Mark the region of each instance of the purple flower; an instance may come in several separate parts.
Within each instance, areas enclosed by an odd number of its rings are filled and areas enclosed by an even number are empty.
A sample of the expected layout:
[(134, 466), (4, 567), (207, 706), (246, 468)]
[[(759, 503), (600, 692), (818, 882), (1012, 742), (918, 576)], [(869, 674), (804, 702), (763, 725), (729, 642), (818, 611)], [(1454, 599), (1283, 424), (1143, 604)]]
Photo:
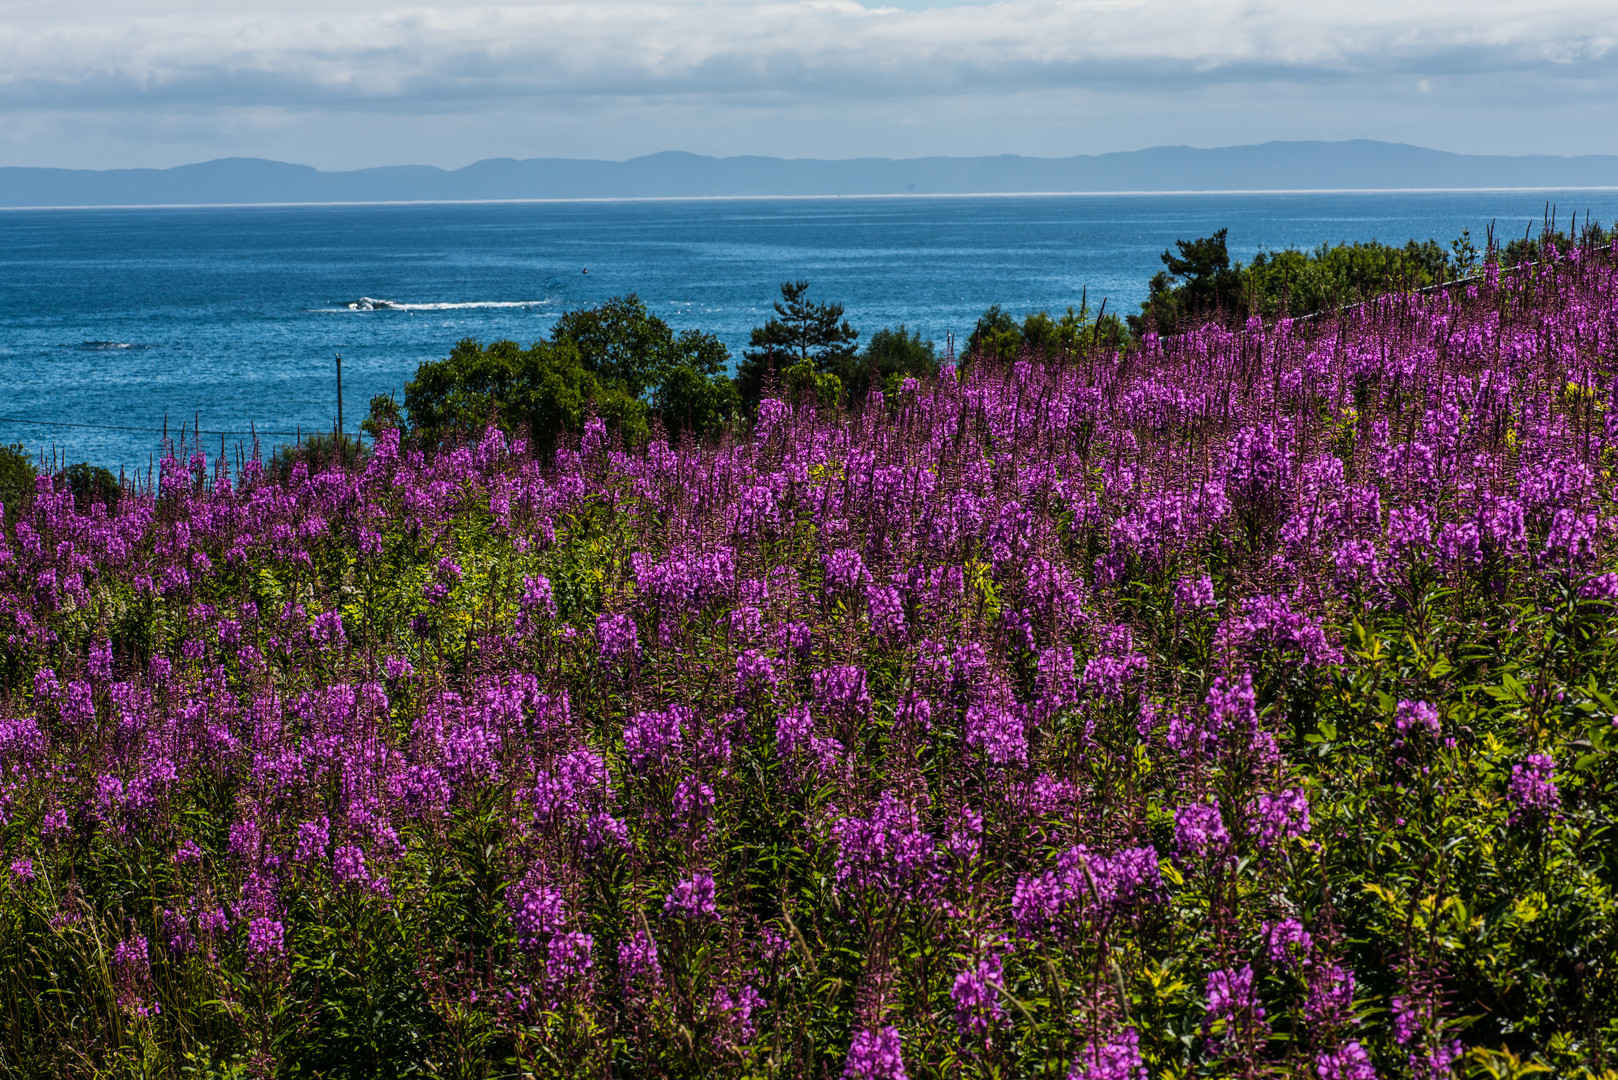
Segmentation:
[(28, 884), (35, 880), (35, 872), (32, 860), (26, 857), (19, 857), (12, 860), (9, 866), (10, 871), (20, 884)]
[(532, 633), (538, 629), (542, 620), (555, 620), (558, 614), (550, 580), (543, 575), (524, 576), (524, 589), (520, 602), (520, 617), (522, 621), (518, 628), (523, 632)]
[(632, 850), (632, 845), (625, 822), (603, 811), (591, 815), (586, 819), (582, 846), (587, 854), (592, 855), (612, 847), (625, 852)]
[(645, 930), (636, 930), (627, 941), (620, 943), (618, 953), (620, 978), (625, 987), (626, 993), (659, 985), (663, 979), (656, 943)]
[(1579, 586), (1579, 596), (1584, 599), (1612, 602), (1618, 601), (1618, 573), (1609, 572), (1594, 576)]
[(1135, 914), (1146, 905), (1163, 901), (1164, 895), (1158, 854), (1152, 846), (1124, 848), (1110, 856), (1094, 855), (1081, 845), (1061, 854), (1054, 869), (1041, 874), (1019, 877), (1012, 898), (1012, 914), (1022, 936), (1031, 938), (1048, 929), (1061, 939), (1088, 936), (1109, 919)]
[(248, 938), (246, 948), (247, 963), (250, 970), (260, 974), (266, 973), (280, 961), (285, 952), (285, 928), (282, 922), (266, 916), (251, 919), (248, 928)]
[(871, 579), (858, 552), (847, 548), (841, 548), (832, 552), (826, 557), (824, 579), (828, 592), (838, 592), (849, 591), (869, 583)]
[(1402, 700), (1398, 702), (1394, 720), (1396, 729), (1401, 733), (1419, 731), (1436, 738), (1441, 732), (1440, 718), (1436, 709), (1430, 704), (1424, 701)]
[(902, 600), (898, 589), (892, 586), (869, 585), (866, 590), (867, 610), (872, 630), (877, 636), (888, 639), (902, 639), (906, 632), (906, 621)]
[(188, 918), (184, 914), (164, 909), (159, 920), (160, 927), (167, 936), (167, 952), (174, 957), (184, 957), (195, 951), (197, 942)]
[(1003, 961), (999, 954), (992, 953), (957, 973), (951, 992), (958, 1029), (964, 1034), (982, 1037), (1004, 1022), (1007, 1014), (1000, 1000), (1004, 982)]
[(1285, 454), (1278, 445), (1275, 430), (1266, 424), (1242, 428), (1232, 439), (1226, 455), (1225, 483), (1228, 494), (1233, 501), (1239, 500), (1256, 511), (1278, 501), (1287, 470)]
[(1090, 1042), (1074, 1061), (1067, 1080), (1148, 1080), (1148, 1072), (1140, 1054), (1138, 1033), (1134, 1027), (1127, 1027), (1109, 1040), (1096, 1039)]
[(1027, 763), (1027, 739), (1021, 706), (1014, 701), (990, 700), (969, 705), (965, 717), (964, 742), (966, 746), (980, 751), (991, 765), (1002, 768)]
[(1387, 537), (1390, 559), (1395, 562), (1420, 559), (1431, 549), (1435, 524), (1435, 516), (1429, 508), (1418, 506), (1394, 508), (1390, 510), (1387, 531)]
[(1559, 792), (1554, 779), (1554, 759), (1547, 754), (1529, 754), (1521, 763), (1513, 767), (1507, 793), (1508, 801), (1514, 806), (1509, 819), (1513, 824), (1544, 819), (1555, 813), (1560, 804)]
[(329, 648), (341, 647), (347, 643), (341, 613), (336, 611), (326, 611), (316, 616), (309, 629), (310, 638), (315, 644)]
[(294, 856), (295, 862), (308, 863), (324, 860), (330, 843), (329, 826), (329, 819), (323, 814), (318, 820), (301, 823), (297, 828)]
[(1445, 1023), (1440, 1012), (1441, 1002), (1437, 981), (1430, 975), (1411, 971), (1405, 992), (1394, 996), (1390, 1002), (1395, 1044), (1407, 1051), (1411, 1075), (1418, 1080), (1447, 1080), (1451, 1075), (1451, 1067), (1462, 1051), (1459, 1041), (1447, 1041), (1443, 1038)]
[(951, 855), (962, 864), (969, 864), (977, 858), (981, 848), (981, 840), (984, 824), (983, 814), (968, 808), (962, 808), (956, 815), (950, 825), (946, 846)]
[(694, 726), (695, 716), (690, 709), (676, 704), (665, 711), (639, 713), (626, 722), (623, 731), (625, 751), (633, 770), (667, 767), (681, 751), (684, 744), (683, 729)]
[(149, 947), (146, 937), (137, 934), (116, 943), (110, 965), (117, 985), (117, 997), (119, 1005), (131, 1013), (143, 1016), (160, 1009), (149, 1003), (152, 980)]
[(1295, 968), (1311, 954), (1313, 942), (1310, 935), (1296, 919), (1288, 918), (1274, 925), (1266, 924), (1262, 930), (1267, 954), (1271, 962), (1283, 968)]
[(777, 717), (776, 730), (776, 754), (783, 758), (789, 757), (800, 748), (807, 745), (813, 733), (813, 718), (810, 708), (806, 705), (796, 705), (784, 711)]
[(603, 664), (632, 663), (639, 655), (638, 631), (635, 622), (630, 616), (621, 613), (600, 615), (595, 623), (600, 658)]
[(694, 777), (687, 777), (676, 786), (671, 803), (671, 808), (675, 817), (688, 823), (706, 821), (711, 814), (715, 803), (715, 796), (712, 787)]
[(858, 1031), (853, 1037), (843, 1071), (843, 1080), (907, 1080), (899, 1034), (893, 1026), (886, 1026), (873, 1030), (869, 1029)]
[(1085, 685), (1093, 687), (1105, 699), (1116, 703), (1122, 702), (1139, 675), (1148, 665), (1146, 657), (1133, 651), (1132, 633), (1127, 626), (1119, 625), (1110, 628), (1099, 648), (1098, 654), (1087, 663), (1083, 679)]
[(115, 947), (111, 964), (121, 972), (136, 976), (142, 979), (150, 977), (148, 940), (143, 935), (134, 935), (118, 942)]
[(678, 882), (672, 892), (665, 899), (664, 909), (667, 914), (687, 920), (706, 919), (717, 919), (716, 904), (716, 882), (711, 870), (702, 869), (696, 871), (690, 878)]
[(743, 984), (735, 989), (722, 985), (714, 991), (711, 1006), (712, 1012), (718, 1016), (723, 1035), (715, 1040), (725, 1046), (745, 1045), (756, 1037), (757, 1029), (752, 1015), (764, 1005), (764, 998), (750, 985)]
[(737, 657), (735, 693), (739, 698), (755, 690), (765, 693), (773, 691), (779, 680), (769, 655), (756, 649), (748, 648)]
[(1233, 1038), (1239, 1030), (1251, 1032), (1264, 1029), (1265, 1012), (1254, 991), (1254, 974), (1250, 964), (1238, 969), (1233, 968), (1214, 971), (1208, 977), (1206, 990), (1208, 999), (1206, 1022), (1210, 1028), (1224, 1021), (1226, 1025), (1224, 1038)]
[(565, 932), (556, 935), (548, 944), (546, 980), (556, 987), (572, 984), (582, 979), (592, 967), (593, 938), (590, 934), (579, 932)]
[(1407, 1046), (1416, 1040), (1427, 1024), (1422, 1003), (1409, 993), (1394, 996), (1390, 1003), (1396, 1045)]
[(1376, 1080), (1377, 1074), (1364, 1048), (1356, 1041), (1351, 1040), (1334, 1050), (1320, 1053), (1316, 1059), (1316, 1074), (1320, 1080)]
[(1293, 789), (1274, 794), (1262, 794), (1255, 798), (1249, 808), (1250, 817), (1249, 830), (1260, 851), (1267, 851), (1283, 840), (1297, 838), (1310, 830), (1310, 806), (1302, 790)]
[(364, 853), (357, 845), (339, 846), (334, 852), (332, 860), (332, 879), (338, 885), (353, 883), (363, 887), (369, 880)]
[(1288, 598), (1274, 595), (1263, 595), (1241, 601), (1242, 616), (1229, 627), (1229, 638), (1256, 652), (1271, 650), (1292, 655), (1305, 666), (1318, 667), (1342, 662), (1342, 651), (1329, 640), (1321, 620), (1313, 616), (1296, 612)]
[(683, 549), (674, 549), (660, 562), (651, 553), (637, 552), (631, 554), (630, 561), (636, 580), (637, 592), (649, 603), (661, 609), (662, 614), (677, 618), (684, 614), (695, 614), (716, 600), (734, 594), (736, 582), (735, 553), (728, 547), (694, 553)]
[(1174, 831), (1176, 855), (1183, 859), (1217, 858), (1226, 855), (1230, 846), (1230, 837), (1217, 806), (1204, 803), (1196, 803), (1182, 807), (1175, 811), (1175, 827)]
[(831, 666), (811, 675), (811, 687), (816, 702), (830, 714), (846, 717), (864, 717), (872, 707), (864, 669), (853, 665)]
[(925, 881), (931, 871), (936, 845), (932, 835), (922, 829), (916, 809), (890, 792), (883, 792), (867, 817), (843, 817), (832, 826), (832, 833), (839, 846), (834, 873), (839, 887), (846, 890), (878, 889), (913, 898), (915, 888)]
[(1211, 577), (1204, 575), (1198, 578), (1180, 578), (1174, 586), (1174, 604), (1177, 610), (1188, 613), (1193, 613), (1212, 609), (1215, 605), (1215, 590)]
[(563, 931), (566, 921), (566, 908), (561, 892), (544, 881), (544, 870), (537, 866), (506, 892), (508, 911), (520, 945), (526, 952), (535, 953), (548, 945), (552, 938)]
[(1352, 1006), (1357, 982), (1351, 971), (1337, 964), (1316, 964), (1311, 971), (1305, 1006), (1305, 1012), (1311, 1026), (1317, 1029), (1335, 1029), (1347, 1025), (1352, 1019)]
[(1280, 757), (1272, 735), (1262, 729), (1258, 716), (1251, 675), (1245, 672), (1240, 679), (1232, 681), (1222, 677), (1216, 678), (1205, 699), (1203, 712), (1174, 716), (1170, 720), (1167, 736), (1169, 746), (1191, 762), (1209, 760), (1221, 755), (1251, 754), (1261, 764), (1274, 764)]

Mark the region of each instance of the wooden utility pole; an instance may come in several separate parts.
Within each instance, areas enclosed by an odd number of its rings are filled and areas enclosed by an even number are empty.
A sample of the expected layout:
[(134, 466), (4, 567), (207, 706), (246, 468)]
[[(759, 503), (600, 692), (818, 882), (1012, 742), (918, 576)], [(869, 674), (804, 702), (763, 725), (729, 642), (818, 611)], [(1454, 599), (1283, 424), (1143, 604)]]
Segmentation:
[(343, 431), (343, 403), (341, 373), (341, 355), (339, 351), (336, 355), (336, 380), (337, 402), (337, 428), (340, 435)]

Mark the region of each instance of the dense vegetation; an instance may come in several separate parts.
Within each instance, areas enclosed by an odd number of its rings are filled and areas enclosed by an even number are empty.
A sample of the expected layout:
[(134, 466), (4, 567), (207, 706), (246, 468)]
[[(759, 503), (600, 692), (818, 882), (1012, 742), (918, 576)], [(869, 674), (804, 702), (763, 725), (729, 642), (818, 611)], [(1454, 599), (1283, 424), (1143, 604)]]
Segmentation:
[[(1391, 298), (1321, 318), (1146, 338), (1131, 351), (1091, 342), (874, 390), (857, 410), (815, 394), (761, 398), (753, 423), (718, 440), (627, 444), (596, 415), (544, 457), (497, 425), (432, 453), (385, 424), (370, 456), (231, 473), (196, 450), (167, 456), (154, 490), (125, 492), (114, 509), (52, 478), (8, 512), (0, 553), (0, 1072), (38, 1075), (1032, 1077), (1611, 1077), (1618, 1062), (1618, 727), (1618, 504), (1618, 250), (1582, 246), (1450, 292)], [(659, 380), (568, 340), (544, 343), (628, 392)], [(527, 360), (479, 348), (513, 385)]]
[(1509, 269), (1539, 261), (1549, 248), (1600, 247), (1610, 242), (1611, 234), (1591, 220), (1561, 232), (1548, 211), (1542, 230), (1498, 247), (1491, 227), (1480, 251), (1467, 229), (1446, 249), (1434, 240), (1410, 240), (1402, 247), (1372, 241), (1321, 245), (1311, 251), (1262, 249), (1246, 266), (1230, 259), (1225, 228), (1201, 239), (1177, 241), (1177, 251), (1166, 251), (1160, 256), (1166, 268), (1149, 282), (1149, 297), (1128, 323), (1137, 337), (1151, 330), (1168, 334), (1213, 319), (1241, 322), (1254, 317), (1266, 319), (1317, 314), (1368, 301), (1385, 294), (1427, 289), (1477, 274), (1485, 258)]

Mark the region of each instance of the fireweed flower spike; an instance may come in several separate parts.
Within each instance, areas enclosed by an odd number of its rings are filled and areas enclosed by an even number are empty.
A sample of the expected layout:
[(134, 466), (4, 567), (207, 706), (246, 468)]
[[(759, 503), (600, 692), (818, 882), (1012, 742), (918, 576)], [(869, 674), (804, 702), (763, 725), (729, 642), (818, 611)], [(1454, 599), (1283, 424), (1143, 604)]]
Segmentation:
[(714, 875), (708, 870), (698, 870), (690, 878), (679, 881), (665, 899), (664, 910), (668, 915), (687, 920), (717, 919)]
[(983, 1037), (1006, 1020), (1006, 1012), (1000, 999), (1004, 988), (1004, 969), (1002, 959), (998, 954), (992, 953), (957, 973), (951, 991), (951, 998), (954, 1004), (958, 1029), (964, 1034)]
[(1554, 813), (1560, 805), (1560, 794), (1554, 779), (1555, 771), (1554, 761), (1548, 754), (1528, 754), (1521, 763), (1513, 766), (1507, 793), (1512, 809), (1509, 819), (1514, 823), (1541, 820)]
[(1149, 1073), (1140, 1054), (1138, 1033), (1134, 1027), (1127, 1027), (1110, 1039), (1091, 1041), (1076, 1058), (1068, 1075), (1068, 1080), (1147, 1080)]
[(886, 1026), (881, 1028), (856, 1031), (850, 1046), (842, 1075), (845, 1080), (906, 1080), (907, 1075), (904, 1064), (899, 1033), (893, 1026)]

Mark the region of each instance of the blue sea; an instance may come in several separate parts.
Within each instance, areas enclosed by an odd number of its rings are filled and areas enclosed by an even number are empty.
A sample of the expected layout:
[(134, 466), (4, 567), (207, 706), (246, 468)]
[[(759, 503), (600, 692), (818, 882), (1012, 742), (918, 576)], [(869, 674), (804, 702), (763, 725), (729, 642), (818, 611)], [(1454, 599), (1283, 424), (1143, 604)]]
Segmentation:
[(0, 210), (0, 439), (57, 459), (144, 470), (162, 445), (159, 430), (201, 427), (205, 446), (234, 445), (254, 426), (267, 453), (294, 432), (331, 431), (336, 415), (334, 356), (341, 352), (346, 429), (354, 431), (372, 394), (400, 391), (421, 362), (445, 356), (459, 339), (532, 341), (545, 336), (559, 313), (634, 291), (676, 329), (699, 328), (719, 335), (738, 358), (752, 327), (765, 321), (783, 280), (808, 279), (811, 299), (841, 302), (861, 333), (902, 323), (938, 343), (965, 338), (983, 309), (996, 302), (1015, 314), (1106, 300), (1108, 311), (1135, 311), (1166, 247), (1228, 226), (1232, 254), (1245, 261), (1260, 249), (1369, 239), (1450, 241), (1467, 227), (1479, 245), (1490, 222), (1506, 240), (1538, 227), (1548, 202), (1607, 223), (1618, 215), (1618, 192), (1512, 192), (1331, 193), (744, 199), (426, 205)]

